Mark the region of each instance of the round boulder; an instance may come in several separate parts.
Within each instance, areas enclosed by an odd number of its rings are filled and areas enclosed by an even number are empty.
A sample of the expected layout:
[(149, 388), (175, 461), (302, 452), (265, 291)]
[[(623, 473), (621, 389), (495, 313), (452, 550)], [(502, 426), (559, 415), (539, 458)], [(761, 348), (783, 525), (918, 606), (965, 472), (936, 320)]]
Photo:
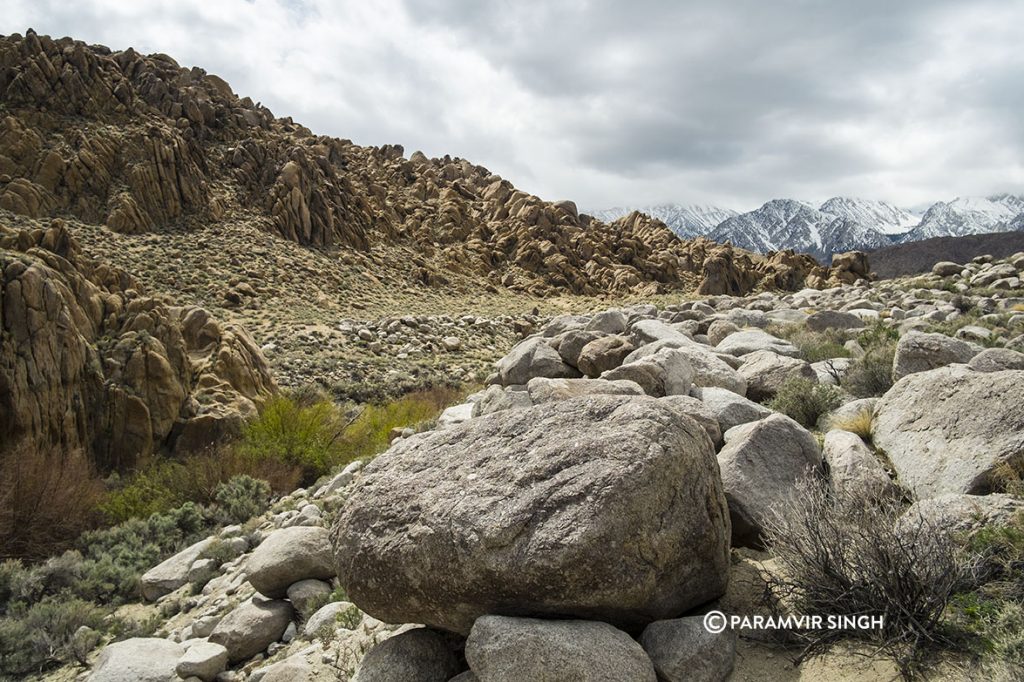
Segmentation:
[(257, 547), (248, 561), (246, 569), (249, 582), (259, 593), (272, 598), (283, 598), (292, 584), (307, 579), (327, 580), (335, 576), (335, 572), (330, 549), (329, 532), (325, 528), (313, 526), (297, 526), (274, 531)]
[(719, 596), (725, 589), (729, 564), (729, 516), (711, 443), (702, 426), (670, 406), (645, 396), (589, 396), (481, 417), (446, 430), (400, 441), (368, 465), (332, 531), (339, 578), (352, 601), (362, 610), (386, 622), (417, 622), (465, 634), (483, 614), (556, 615), (605, 620), (624, 626), (638, 626), (679, 613)]

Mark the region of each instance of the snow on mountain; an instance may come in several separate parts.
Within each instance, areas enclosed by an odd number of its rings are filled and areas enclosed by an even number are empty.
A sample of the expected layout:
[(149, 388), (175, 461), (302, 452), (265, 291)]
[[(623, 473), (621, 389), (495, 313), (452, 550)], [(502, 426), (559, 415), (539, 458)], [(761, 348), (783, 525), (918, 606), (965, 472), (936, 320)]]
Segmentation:
[(919, 225), (905, 235), (900, 241), (907, 242), (938, 237), (1010, 231), (1021, 228), (1011, 226), (1018, 215), (1024, 212), (1024, 196), (1001, 194), (988, 197), (958, 197), (948, 202), (937, 202), (926, 211)]
[(683, 239), (689, 239), (707, 234), (723, 221), (738, 214), (730, 209), (709, 205), (687, 204), (663, 204), (643, 207), (618, 207), (590, 212), (593, 216), (607, 223), (626, 215), (635, 210), (662, 221), (678, 236)]
[(883, 234), (892, 235), (903, 235), (918, 225), (920, 217), (906, 210), (885, 202), (865, 199), (842, 197), (833, 197), (822, 204), (819, 210), (824, 213), (845, 218), (849, 220), (871, 228)]

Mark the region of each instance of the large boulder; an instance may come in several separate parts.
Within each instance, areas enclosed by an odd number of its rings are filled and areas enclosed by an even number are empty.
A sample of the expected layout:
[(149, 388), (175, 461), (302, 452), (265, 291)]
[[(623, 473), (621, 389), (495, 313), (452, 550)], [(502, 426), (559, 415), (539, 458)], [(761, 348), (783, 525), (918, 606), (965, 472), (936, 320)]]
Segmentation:
[(145, 600), (153, 601), (179, 588), (187, 582), (190, 568), (195, 561), (216, 541), (216, 537), (209, 537), (197, 542), (165, 560), (142, 575), (140, 581), (142, 595)]
[(514, 385), (525, 384), (533, 377), (566, 378), (580, 377), (580, 373), (573, 367), (565, 363), (557, 351), (549, 344), (547, 339), (542, 337), (533, 337), (518, 344), (504, 357), (498, 361), (496, 368), (502, 385)]
[(722, 431), (716, 415), (700, 400), (692, 396), (672, 395), (659, 399), (662, 403), (668, 405), (682, 414), (697, 421), (704, 429), (715, 446), (719, 446), (722, 442)]
[(656, 353), (635, 361), (624, 364), (603, 374), (601, 378), (608, 381), (628, 380), (637, 384), (649, 395), (656, 397), (668, 395), (686, 395), (692, 385), (695, 373), (685, 353), (678, 349), (664, 348)]
[(284, 598), (291, 584), (307, 579), (329, 579), (334, 577), (335, 570), (330, 548), (329, 532), (325, 528), (313, 526), (303, 526), (279, 529), (270, 534), (253, 552), (246, 565), (247, 576), (250, 583), (259, 593), (272, 598)]
[(680, 339), (670, 339), (654, 342), (639, 348), (625, 358), (625, 363), (630, 363), (655, 354), (666, 348), (675, 348), (683, 351), (694, 371), (693, 384), (699, 387), (722, 387), (743, 396), (746, 392), (746, 382), (732, 366), (716, 354), (711, 348), (684, 337)]
[(592, 341), (582, 348), (578, 358), (577, 366), (581, 372), (590, 377), (598, 377), (605, 371), (615, 368), (622, 364), (627, 356), (636, 349), (633, 344), (627, 337), (614, 335), (600, 338)]
[(726, 336), (715, 348), (718, 352), (737, 356), (741, 356), (760, 351), (768, 351), (784, 356), (795, 357), (799, 356), (799, 350), (789, 342), (758, 329), (740, 331)]
[(695, 387), (691, 391), (691, 395), (699, 399), (718, 420), (720, 428), (723, 433), (738, 425), (762, 419), (772, 414), (772, 410), (758, 403), (754, 402), (735, 392), (724, 388), (714, 387)]
[[(589, 396), (478, 418), (448, 430), (405, 438), (369, 464), (333, 528), (339, 579), (353, 602), (364, 611), (386, 622), (417, 622), (467, 634), (475, 618), (488, 613), (573, 616), (635, 626), (675, 614), (719, 596), (725, 588), (728, 566), (728, 516), (711, 442), (699, 423), (649, 397)], [(606, 560), (614, 547), (615, 562)]]
[(911, 331), (901, 337), (897, 345), (893, 363), (893, 380), (896, 381), (910, 374), (929, 370), (956, 363), (968, 363), (977, 353), (976, 349), (966, 342), (940, 334)]
[(823, 458), (828, 466), (830, 483), (833, 489), (847, 491), (855, 499), (874, 500), (896, 499), (899, 495), (899, 490), (889, 477), (882, 464), (857, 434), (838, 429), (827, 431), (823, 446)]
[(553, 379), (538, 377), (530, 380), (527, 386), (527, 392), (533, 404), (539, 405), (544, 403), (589, 395), (644, 395), (643, 389), (636, 382), (623, 380), (612, 381), (601, 379)]
[(1001, 526), (1006, 524), (1016, 515), (1024, 512), (1024, 501), (1013, 496), (1002, 494), (992, 494), (983, 496), (949, 493), (918, 501), (911, 505), (897, 521), (896, 530), (910, 534), (923, 528), (928, 532), (940, 532), (969, 535), (988, 526)]
[(666, 682), (721, 682), (729, 676), (735, 664), (737, 639), (737, 632), (729, 628), (719, 632), (710, 632), (705, 626), (703, 617), (696, 616), (654, 622), (647, 626), (640, 637), (640, 643), (653, 662), (659, 680)]
[(764, 350), (751, 353), (744, 356), (744, 363), (739, 369), (739, 373), (747, 383), (747, 396), (756, 401), (763, 401), (773, 398), (784, 383), (793, 378), (802, 378), (816, 383), (819, 379), (812, 366), (804, 360), (780, 355), (772, 351)]
[(205, 682), (212, 682), (218, 674), (226, 669), (229, 657), (227, 649), (223, 645), (201, 640), (190, 645), (185, 653), (179, 660), (176, 666), (176, 672), (182, 678), (196, 677)]
[(625, 633), (604, 622), (577, 620), (543, 620), (490, 615), (479, 618), (474, 624), (466, 644), (466, 658), (477, 679), (489, 682), (521, 682), (525, 680), (576, 680), (588, 682), (656, 682), (656, 674), (650, 659), (638, 643)]
[(472, 417), (480, 416), (506, 410), (533, 406), (532, 400), (523, 386), (515, 387), (504, 387), (496, 385), (490, 385), (480, 395), (479, 399), (472, 403)]
[(425, 628), (415, 628), (391, 637), (373, 647), (362, 660), (353, 682), (446, 682), (459, 673), (461, 667), (454, 653), (452, 644), (444, 634)]
[(876, 404), (871, 437), (875, 445), (886, 453), (898, 476), (900, 483), (920, 498), (934, 497), (943, 493), (985, 494), (997, 487), (993, 475), (1003, 466), (1020, 462), (1024, 452), (1024, 370), (1011, 370), (985, 373), (975, 372), (962, 364), (908, 375), (896, 383)]
[(821, 454), (813, 435), (790, 418), (780, 414), (774, 414), (764, 419), (735, 427), (724, 434), (725, 444), (718, 457), (732, 524), (732, 543), (737, 546), (760, 547), (763, 522), (775, 508), (791, 495), (797, 481), (820, 469)]
[(106, 646), (100, 654), (88, 678), (88, 682), (175, 682), (179, 679), (175, 669), (178, 661), (185, 652), (181, 645), (162, 638), (132, 638)]
[(557, 352), (564, 362), (573, 367), (577, 367), (580, 354), (583, 348), (591, 342), (603, 337), (602, 333), (592, 331), (580, 330), (572, 330), (563, 334), (556, 340), (557, 344)]
[(854, 313), (830, 310), (822, 310), (809, 315), (806, 320), (806, 325), (811, 331), (818, 332), (823, 332), (830, 329), (848, 330), (851, 329), (860, 329), (865, 326), (863, 320)]
[(223, 645), (227, 649), (229, 660), (232, 664), (245, 660), (262, 652), (272, 643), (280, 640), (292, 619), (294, 613), (291, 605), (285, 600), (261, 600), (255, 597), (238, 605), (219, 622), (209, 636), (209, 642)]
[(1006, 348), (987, 348), (976, 355), (968, 362), (968, 366), (978, 372), (991, 372), (1007, 370), (1024, 370), (1024, 353)]

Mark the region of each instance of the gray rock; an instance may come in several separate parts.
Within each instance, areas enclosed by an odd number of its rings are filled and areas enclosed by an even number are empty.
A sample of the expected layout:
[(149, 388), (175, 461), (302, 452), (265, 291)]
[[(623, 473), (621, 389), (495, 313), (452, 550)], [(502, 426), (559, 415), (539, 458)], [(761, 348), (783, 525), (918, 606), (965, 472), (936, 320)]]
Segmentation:
[(789, 342), (769, 334), (759, 329), (742, 331), (731, 334), (721, 341), (715, 348), (717, 352), (737, 356), (741, 356), (760, 351), (770, 351), (781, 356), (797, 357), (800, 351)]
[(622, 364), (627, 356), (635, 350), (633, 343), (627, 338), (623, 336), (606, 336), (591, 342), (582, 348), (578, 358), (578, 369), (589, 377), (599, 377), (603, 372), (617, 367)]
[(623, 380), (611, 381), (603, 379), (553, 379), (538, 377), (530, 380), (526, 387), (533, 404), (537, 405), (558, 400), (562, 400), (589, 395), (644, 395), (643, 389), (636, 382)]
[(329, 533), (325, 528), (313, 526), (303, 526), (277, 530), (270, 534), (253, 552), (245, 566), (249, 583), (261, 594), (273, 598), (285, 598), (289, 586), (302, 580), (313, 578), (326, 580), (334, 577), (334, 567), (331, 555)]
[(303, 618), (308, 617), (312, 612), (326, 601), (332, 591), (331, 584), (317, 579), (303, 579), (289, 586), (287, 590), (287, 598)]
[(987, 526), (998, 526), (1007, 524), (1014, 516), (1024, 510), (1024, 501), (1009, 495), (1001, 494), (991, 494), (982, 496), (951, 493), (947, 493), (936, 497), (918, 501), (911, 505), (897, 522), (896, 530), (905, 532), (922, 531), (930, 533), (940, 532), (969, 535)]
[(526, 390), (514, 390), (510, 387), (491, 385), (484, 390), (479, 398), (473, 405), (472, 417), (476, 417), (510, 409), (517, 409), (533, 406), (532, 400)]
[(248, 682), (320, 682), (326, 679), (332, 679), (321, 674), (306, 660), (303, 654), (299, 653), (260, 669), (256, 672), (263, 672), (263, 676), (256, 680), (251, 676)]
[(690, 396), (674, 395), (659, 399), (661, 403), (668, 405), (673, 409), (684, 415), (693, 419), (704, 428), (712, 443), (717, 447), (722, 444), (722, 432), (716, 415), (702, 402), (698, 399)]
[(358, 460), (347, 465), (340, 473), (336, 475), (326, 484), (315, 493), (314, 497), (320, 498), (331, 494), (340, 490), (350, 483), (361, 468), (363, 463)]
[(640, 643), (653, 662), (659, 680), (666, 682), (723, 682), (733, 670), (736, 656), (737, 634), (735, 630), (727, 629), (718, 633), (711, 633), (704, 626), (703, 617), (696, 616), (654, 622), (645, 628), (640, 638)]
[(945, 277), (961, 274), (963, 266), (953, 262), (945, 261), (941, 261), (934, 264), (932, 268), (932, 273), (938, 276)]
[(669, 395), (687, 395), (692, 385), (695, 373), (685, 353), (678, 349), (664, 348), (656, 353), (632, 362), (627, 363), (604, 373), (601, 378), (609, 381), (626, 380), (638, 383), (645, 393), (654, 397)]
[(979, 372), (991, 372), (1007, 370), (1024, 370), (1024, 353), (1005, 348), (988, 348), (975, 355), (967, 364), (972, 369)]
[(626, 331), (628, 323), (628, 318), (621, 310), (609, 310), (604, 312), (596, 314), (591, 320), (585, 329), (589, 330), (602, 332), (608, 334), (621, 334)]
[(727, 336), (740, 330), (738, 326), (732, 322), (727, 320), (719, 319), (711, 323), (708, 328), (707, 333), (709, 341), (712, 345), (716, 345), (726, 338)]
[(694, 371), (693, 384), (700, 387), (719, 387), (728, 389), (740, 395), (746, 395), (746, 382), (737, 371), (711, 349), (685, 337), (681, 337), (682, 340), (668, 340), (658, 341), (641, 347), (626, 357), (625, 363), (630, 363), (655, 354), (665, 348), (676, 348), (684, 352)]
[(987, 373), (974, 372), (964, 365), (953, 366), (912, 374), (898, 381), (876, 404), (872, 432), (874, 445), (885, 452), (896, 471), (901, 484), (920, 498), (934, 497), (943, 493), (985, 494), (994, 488), (993, 473), (1005, 464), (1019, 461), (1024, 451), (1024, 374), (1021, 369)]
[(470, 667), (479, 678), (488, 682), (522, 682), (526, 680), (558, 680), (588, 682), (656, 682), (656, 675), (651, 661), (640, 645), (625, 633), (604, 622), (515, 618), (491, 615), (479, 618), (474, 624), (466, 644), (466, 657)]
[(847, 312), (843, 312), (831, 310), (822, 310), (809, 315), (806, 321), (806, 325), (811, 331), (818, 332), (823, 332), (830, 329), (848, 330), (851, 329), (862, 329), (865, 325), (863, 320), (857, 315)]
[(211, 682), (221, 672), (227, 668), (228, 662), (228, 650), (223, 646), (212, 642), (200, 641), (191, 645), (179, 660), (176, 666), (176, 672), (181, 678), (196, 677), (206, 682)]
[(338, 620), (338, 616), (356, 607), (349, 602), (345, 601), (327, 603), (316, 611), (305, 623), (303, 629), (303, 635), (310, 637), (314, 637), (325, 626), (335, 624)]
[(649, 320), (645, 319), (637, 322), (632, 325), (631, 332), (632, 337), (636, 345), (643, 345), (663, 340), (689, 340), (688, 337), (677, 329), (666, 323), (659, 320)]
[(526, 384), (531, 378), (540, 376), (552, 378), (573, 378), (581, 376), (577, 370), (564, 362), (557, 352), (550, 346), (545, 338), (535, 337), (521, 342), (496, 364), (496, 368), (502, 385)]
[(199, 557), (207, 549), (215, 542), (215, 538), (209, 537), (201, 540), (169, 558), (144, 573), (140, 580), (142, 596), (145, 600), (154, 601), (188, 583), (188, 574), (192, 565)]
[[(333, 528), (340, 582), (360, 609), (386, 622), (418, 622), (465, 634), (478, 616), (510, 609), (525, 615), (553, 614), (603, 619), (629, 626), (682, 612), (723, 592), (728, 568), (728, 524), (726, 507), (709, 439), (698, 423), (648, 397), (588, 396), (475, 419), (452, 429), (401, 441), (369, 464)], [(617, 548), (614, 563), (606, 560), (611, 547)]]
[(219, 622), (209, 637), (210, 642), (221, 644), (227, 649), (230, 663), (237, 663), (264, 651), (270, 644), (279, 640), (293, 618), (293, 609), (287, 601), (279, 600), (264, 601), (253, 598), (238, 605)]
[(773, 398), (784, 383), (789, 380), (797, 377), (817, 382), (817, 376), (810, 364), (801, 359), (783, 356), (770, 351), (756, 351), (744, 356), (744, 362), (738, 371), (747, 383), (747, 396), (756, 401), (763, 401)]
[(855, 498), (867, 500), (882, 500), (899, 498), (900, 493), (897, 487), (892, 481), (879, 460), (871, 451), (859, 436), (851, 432), (835, 429), (826, 434), (823, 447), (823, 457), (828, 466), (830, 483), (836, 491), (842, 490), (851, 492)]
[(418, 628), (403, 632), (387, 639), (373, 647), (362, 660), (353, 682), (446, 682), (461, 670), (450, 641), (442, 634), (426, 628)]
[(821, 455), (816, 441), (810, 433), (793, 420), (781, 414), (773, 414), (765, 419), (735, 427), (724, 433), (725, 444), (718, 457), (732, 525), (732, 545), (759, 548), (763, 521), (775, 506), (792, 494), (795, 482), (820, 469)]
[(814, 372), (817, 379), (818, 383), (830, 385), (838, 385), (849, 369), (851, 362), (850, 358), (840, 357), (811, 363), (811, 367)]
[(439, 416), (437, 420), (437, 428), (447, 428), (471, 419), (475, 408), (475, 403), (463, 403), (445, 408)]
[(583, 348), (591, 342), (603, 337), (604, 335), (600, 332), (581, 330), (570, 330), (557, 339), (557, 351), (562, 360), (573, 367), (578, 367), (579, 356)]
[(912, 331), (902, 336), (897, 344), (893, 365), (893, 378), (895, 382), (910, 374), (929, 370), (955, 363), (967, 363), (978, 353), (968, 343), (941, 334), (916, 332)]
[(738, 425), (763, 419), (773, 413), (771, 409), (750, 400), (728, 389), (715, 387), (695, 387), (691, 391), (691, 395), (699, 399), (716, 418), (723, 433)]
[(183, 647), (166, 639), (156, 638), (133, 638), (107, 645), (101, 652), (88, 678), (88, 682), (175, 682), (178, 678), (175, 667), (179, 659), (185, 652)]

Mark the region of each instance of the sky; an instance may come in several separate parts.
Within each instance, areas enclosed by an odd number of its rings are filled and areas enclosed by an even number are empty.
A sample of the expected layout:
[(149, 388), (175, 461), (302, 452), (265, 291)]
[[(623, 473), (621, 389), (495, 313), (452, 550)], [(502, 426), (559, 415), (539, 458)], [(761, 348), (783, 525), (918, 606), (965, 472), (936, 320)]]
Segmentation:
[(662, 203), (705, 203), (749, 211), (770, 198), (789, 197), (818, 202), (835, 195), (860, 196), (913, 207), (958, 196), (1024, 192), (1024, 0), (857, 0), (721, 0), (714, 2), (679, 0), (361, 0), (75, 0), (4, 0), (0, 33), (35, 31), (125, 49), (169, 54), (184, 66), (199, 66), (229, 81), (234, 91), (314, 130), (365, 145), (402, 144), (406, 151), (467, 158), (546, 200), (572, 199), (583, 209)]

